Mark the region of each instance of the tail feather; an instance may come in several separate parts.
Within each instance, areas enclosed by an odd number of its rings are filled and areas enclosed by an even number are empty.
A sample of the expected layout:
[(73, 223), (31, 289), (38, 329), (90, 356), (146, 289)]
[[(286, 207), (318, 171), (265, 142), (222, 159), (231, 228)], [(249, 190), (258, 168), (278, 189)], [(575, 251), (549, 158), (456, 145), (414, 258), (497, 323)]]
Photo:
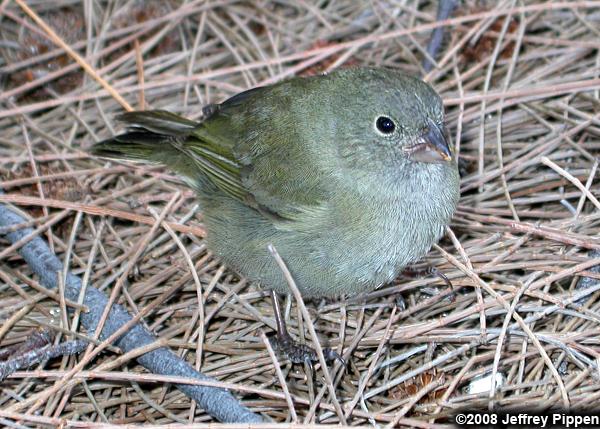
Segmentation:
[(169, 136), (143, 131), (134, 131), (125, 133), (103, 141), (96, 144), (91, 148), (90, 153), (95, 156), (111, 159), (136, 161), (159, 162), (167, 154), (176, 150), (168, 142)]
[(198, 126), (198, 123), (187, 119), (167, 111), (157, 110), (152, 111), (140, 111), (128, 112), (118, 115), (116, 119), (126, 124), (130, 127), (143, 129), (153, 133), (174, 136), (188, 135), (192, 130)]
[(159, 163), (166, 165), (175, 171), (185, 175), (190, 175), (189, 162), (175, 143), (184, 140), (199, 124), (174, 114), (163, 111), (140, 111), (138, 112), (128, 112), (120, 115), (116, 118), (128, 126), (129, 131), (95, 144), (90, 150), (91, 154), (102, 158)]

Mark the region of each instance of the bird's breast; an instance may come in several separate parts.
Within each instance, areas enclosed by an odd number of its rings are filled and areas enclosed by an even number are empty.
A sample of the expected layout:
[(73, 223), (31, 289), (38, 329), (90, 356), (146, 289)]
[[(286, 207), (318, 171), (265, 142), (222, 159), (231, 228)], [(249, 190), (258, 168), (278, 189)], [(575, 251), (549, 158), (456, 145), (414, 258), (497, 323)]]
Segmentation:
[(322, 245), (324, 258), (333, 263), (341, 278), (352, 278), (356, 288), (373, 289), (394, 279), (404, 267), (422, 258), (442, 235), (444, 228), (449, 222), (455, 207), (456, 198), (451, 195), (434, 197), (422, 189), (415, 189), (400, 193), (365, 193), (349, 199), (345, 198), (332, 207), (332, 226), (318, 241)]

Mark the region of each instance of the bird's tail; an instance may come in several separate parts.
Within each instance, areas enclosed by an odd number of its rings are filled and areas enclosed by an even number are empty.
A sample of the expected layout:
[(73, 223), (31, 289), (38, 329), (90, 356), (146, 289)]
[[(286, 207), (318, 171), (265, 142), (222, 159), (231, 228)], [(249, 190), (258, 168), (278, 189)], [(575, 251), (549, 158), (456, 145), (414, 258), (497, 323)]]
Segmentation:
[(183, 172), (185, 162), (182, 158), (183, 154), (178, 148), (178, 143), (183, 142), (198, 125), (198, 123), (165, 111), (155, 110), (157, 111), (145, 111), (129, 112), (119, 115), (116, 119), (128, 125), (128, 131), (109, 139), (97, 143), (90, 149), (90, 153), (96, 156), (104, 158), (160, 163), (168, 166), (176, 171)]

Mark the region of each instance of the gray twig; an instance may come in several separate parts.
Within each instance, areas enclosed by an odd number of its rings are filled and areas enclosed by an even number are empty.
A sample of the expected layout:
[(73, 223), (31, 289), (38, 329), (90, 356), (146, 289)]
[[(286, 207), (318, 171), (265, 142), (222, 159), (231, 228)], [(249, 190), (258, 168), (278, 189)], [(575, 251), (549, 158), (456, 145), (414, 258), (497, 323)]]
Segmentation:
[[(262, 418), (241, 405), (230, 392), (224, 389), (206, 386), (197, 386), (182, 384), (174, 384), (178, 389), (191, 398), (210, 415), (222, 422), (233, 422), (240, 423), (261, 422)], [(40, 281), (46, 288), (56, 288), (58, 283), (57, 273), (63, 272), (63, 265), (41, 237), (36, 236), (21, 247), (18, 251), (31, 268), (34, 273), (40, 277)], [(137, 361), (151, 372), (159, 374), (186, 377), (203, 380), (213, 380), (200, 373), (166, 347), (161, 347), (137, 357)], [(81, 314), (81, 323), (90, 334), (95, 330), (108, 300), (104, 293), (88, 285), (83, 302), (90, 310)], [(125, 352), (153, 343), (158, 339), (138, 322), (114, 343)], [(107, 338), (132, 319), (124, 307), (114, 303), (100, 335), (101, 340)], [(5, 204), (0, 204), (0, 231), (11, 231), (10, 227), (27, 222), (21, 216), (10, 210)], [(67, 299), (77, 301), (82, 285), (80, 278), (68, 272), (64, 284), (64, 292)], [(23, 228), (5, 234), (12, 244), (34, 233), (32, 228)]]
[(89, 342), (81, 340), (75, 340), (73, 341), (68, 341), (55, 345), (49, 344), (37, 349), (31, 350), (19, 355), (12, 357), (4, 362), (0, 362), (0, 381), (3, 381), (7, 376), (20, 369), (29, 367), (46, 360), (61, 356), (76, 354), (84, 350)]
[[(444, 38), (446, 27), (438, 27), (433, 30), (426, 51), (428, 55), (423, 61), (423, 67), (426, 72), (431, 71), (434, 66), (434, 62), (441, 47)], [(448, 19), (454, 10), (457, 4), (457, 0), (439, 0), (438, 9), (436, 20), (441, 21)]]

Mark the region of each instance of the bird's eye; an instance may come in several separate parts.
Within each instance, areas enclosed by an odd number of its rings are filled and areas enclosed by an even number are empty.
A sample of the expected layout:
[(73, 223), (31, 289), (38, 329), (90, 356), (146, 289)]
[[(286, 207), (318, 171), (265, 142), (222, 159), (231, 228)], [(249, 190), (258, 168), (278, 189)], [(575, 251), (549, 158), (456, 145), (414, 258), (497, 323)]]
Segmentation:
[(381, 116), (377, 118), (376, 122), (376, 126), (377, 130), (384, 134), (390, 134), (394, 132), (396, 126), (392, 119), (389, 118), (384, 116)]

